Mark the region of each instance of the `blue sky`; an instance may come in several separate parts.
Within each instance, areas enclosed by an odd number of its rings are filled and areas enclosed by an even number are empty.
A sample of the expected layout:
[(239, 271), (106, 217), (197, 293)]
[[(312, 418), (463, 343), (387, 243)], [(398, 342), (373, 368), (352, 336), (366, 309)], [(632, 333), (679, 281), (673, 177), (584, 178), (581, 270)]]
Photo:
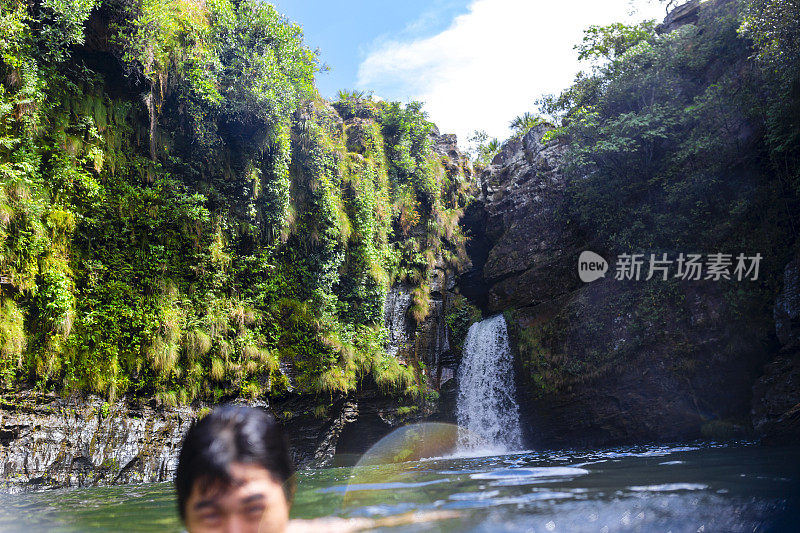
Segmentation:
[(317, 86), (324, 97), (334, 97), (339, 89), (355, 89), (359, 64), (366, 58), (369, 52), (385, 41), (398, 38), (411, 39), (433, 35), (445, 29), (456, 15), (466, 13), (471, 0), (336, 0), (272, 0), (278, 11), (303, 27), (307, 44), (312, 48), (320, 48), (322, 62), (328, 64), (331, 70), (318, 75)]
[(273, 0), (278, 10), (303, 27), (307, 44), (321, 50), (321, 60), (332, 68), (329, 72), (318, 75), (317, 86), (324, 97), (333, 98), (339, 89), (373, 90), (378, 97), (399, 101), (423, 100), (425, 109), (443, 132), (456, 133), (463, 147), (471, 131), (481, 129), (501, 139), (509, 136), (508, 123), (514, 116), (536, 109), (535, 100), (544, 94), (557, 93), (568, 86), (577, 72), (586, 66), (579, 63), (573, 48), (589, 25), (616, 22), (634, 22), (648, 18), (663, 19), (665, 6), (656, 0)]

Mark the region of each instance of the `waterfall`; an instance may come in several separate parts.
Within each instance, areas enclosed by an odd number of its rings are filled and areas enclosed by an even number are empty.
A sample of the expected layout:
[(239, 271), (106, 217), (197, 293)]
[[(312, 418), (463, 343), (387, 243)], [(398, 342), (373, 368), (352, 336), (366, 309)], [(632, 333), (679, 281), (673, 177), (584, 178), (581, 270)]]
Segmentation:
[(512, 359), (505, 319), (501, 314), (470, 326), (464, 346), (464, 354), (458, 373), (459, 386), (457, 404), (457, 419), (459, 428), (457, 453), (489, 451), (493, 453), (522, 450), (522, 443), (518, 405), (515, 399)]

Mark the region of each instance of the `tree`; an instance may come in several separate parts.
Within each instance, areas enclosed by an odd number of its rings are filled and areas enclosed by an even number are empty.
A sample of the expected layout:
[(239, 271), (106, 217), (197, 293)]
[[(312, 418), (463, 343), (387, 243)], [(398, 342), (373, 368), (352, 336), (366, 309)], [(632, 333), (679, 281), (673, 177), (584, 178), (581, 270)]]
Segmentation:
[(541, 116), (526, 111), (524, 114), (516, 117), (510, 122), (510, 126), (514, 131), (514, 136), (520, 136), (525, 134), (533, 128), (545, 122)]
[(615, 23), (605, 26), (594, 25), (585, 30), (582, 43), (573, 46), (579, 52), (578, 59), (594, 61), (601, 60), (614, 60), (619, 58), (634, 46), (643, 41), (650, 39), (654, 35), (655, 21), (651, 20), (632, 25), (628, 25), (621, 23)]
[(756, 47), (756, 57), (776, 73), (781, 73), (790, 79), (800, 79), (800, 0), (750, 0), (746, 5), (740, 32), (753, 40)]
[(767, 135), (772, 157), (781, 176), (794, 190), (800, 192), (800, 130), (797, 126), (800, 122), (800, 30), (800, 0), (750, 0), (745, 7), (740, 33), (753, 40), (755, 47), (755, 56), (764, 73), (771, 98), (766, 98), (762, 102), (769, 127)]
[(474, 162), (484, 165), (488, 165), (499, 150), (500, 146), (500, 141), (496, 138), (489, 138), (488, 133), (483, 130), (476, 130), (468, 140), (470, 144), (469, 152)]

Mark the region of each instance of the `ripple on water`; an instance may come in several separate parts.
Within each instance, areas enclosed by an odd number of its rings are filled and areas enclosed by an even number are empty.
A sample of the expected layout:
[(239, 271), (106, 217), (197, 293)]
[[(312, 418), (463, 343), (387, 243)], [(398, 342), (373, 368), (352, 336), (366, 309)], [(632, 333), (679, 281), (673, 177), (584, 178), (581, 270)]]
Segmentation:
[(531, 468), (513, 468), (501, 469), (473, 474), (470, 476), (472, 479), (504, 481), (509, 480), (534, 480), (546, 478), (560, 478), (573, 477), (588, 474), (588, 470), (582, 468), (570, 467), (535, 467)]
[(419, 482), (397, 482), (375, 483), (355, 483), (347, 485), (340, 485), (324, 488), (317, 489), (316, 492), (321, 494), (332, 493), (342, 493), (351, 491), (368, 490), (384, 490), (409, 489), (422, 487), (430, 485), (449, 482), (449, 479), (436, 479), (434, 480)]
[(588, 474), (588, 470), (582, 468), (570, 467), (534, 467), (530, 468), (524, 468), (502, 469), (470, 475), (473, 480), (485, 480), (490, 481), (490, 486), (497, 487), (519, 486), (572, 480), (576, 477)]
[(495, 503), (500, 505), (517, 504), (524, 504), (534, 502), (554, 500), (575, 498), (575, 495), (571, 492), (544, 491), (540, 492), (533, 492), (516, 496), (512, 496), (496, 499)]
[(493, 491), (473, 492), (457, 493), (449, 495), (449, 499), (454, 500), (460, 501), (467, 500), (482, 500), (494, 498), (501, 493), (497, 490), (491, 490)]
[(627, 489), (637, 492), (665, 492), (684, 491), (705, 490), (709, 488), (709, 486), (705, 484), (693, 483), (669, 483), (665, 484), (642, 486), (632, 486)]
[(700, 447), (694, 446), (678, 446), (674, 447), (666, 446), (660, 446), (656, 447), (649, 447), (644, 449), (640, 449), (621, 451), (609, 451), (602, 454), (607, 457), (612, 458), (643, 457), (658, 457), (668, 455), (673, 453), (695, 451), (700, 450)]
[(498, 505), (497, 498), (501, 492), (497, 490), (488, 490), (490, 491), (472, 492), (468, 492), (452, 494), (448, 496), (448, 501), (441, 504), (442, 508), (450, 510), (457, 509), (473, 509), (491, 507)]
[(577, 496), (572, 492), (560, 491), (535, 491), (528, 493), (517, 495), (511, 495), (503, 494), (498, 490), (490, 490), (492, 491), (460, 493), (449, 495), (449, 501), (442, 503), (441, 507), (444, 509), (475, 509), (510, 505), (521, 506), (534, 503), (551, 501), (556, 500), (573, 499)]

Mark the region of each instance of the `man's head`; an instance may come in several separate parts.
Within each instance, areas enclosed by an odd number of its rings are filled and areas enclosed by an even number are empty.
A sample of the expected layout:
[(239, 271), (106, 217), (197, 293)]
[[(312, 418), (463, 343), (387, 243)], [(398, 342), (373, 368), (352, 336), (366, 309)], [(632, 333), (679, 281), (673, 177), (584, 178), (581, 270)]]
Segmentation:
[(187, 433), (180, 453), (175, 482), (180, 513), (189, 533), (228, 531), (249, 531), (263, 533), (282, 532), (286, 526), (290, 504), (294, 489), (293, 468), (284, 436), (273, 418), (263, 410), (238, 406), (223, 406), (217, 408), (193, 426)]

